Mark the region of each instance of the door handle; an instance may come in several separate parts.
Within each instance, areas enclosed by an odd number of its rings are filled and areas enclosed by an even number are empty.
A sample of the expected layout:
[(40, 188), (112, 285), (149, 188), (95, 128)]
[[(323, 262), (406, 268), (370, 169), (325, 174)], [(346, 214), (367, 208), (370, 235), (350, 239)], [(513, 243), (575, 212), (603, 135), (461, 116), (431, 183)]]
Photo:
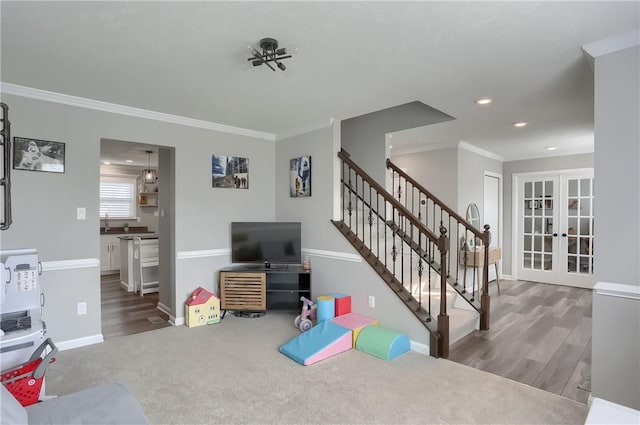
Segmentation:
[(562, 233), (562, 237), (567, 237), (567, 234), (566, 233)]
[(558, 233), (553, 233), (553, 237), (557, 237), (558, 235)]

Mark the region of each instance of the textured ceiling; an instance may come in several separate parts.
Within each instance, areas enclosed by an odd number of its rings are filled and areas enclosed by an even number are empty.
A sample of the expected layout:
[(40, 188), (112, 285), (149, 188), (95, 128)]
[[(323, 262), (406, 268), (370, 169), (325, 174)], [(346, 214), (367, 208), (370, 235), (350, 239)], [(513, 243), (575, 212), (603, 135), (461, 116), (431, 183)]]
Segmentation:
[[(334, 118), (345, 119), (418, 100), (453, 117), (453, 121), (394, 134), (394, 150), (413, 150), (429, 144), (444, 144), (464, 141), (509, 159), (549, 156), (545, 146), (558, 146), (557, 155), (593, 151), (593, 74), (581, 50), (582, 45), (640, 28), (640, 2), (584, 2), (23, 2), (1, 1), (1, 78), (4, 82), (281, 135)], [(262, 67), (246, 70), (247, 45), (265, 37), (276, 37), (284, 47), (298, 46), (300, 52), (287, 61), (287, 74)], [(474, 98), (493, 96), (494, 104), (482, 108), (474, 105)], [(531, 123), (525, 129), (514, 129), (511, 124), (522, 119)]]

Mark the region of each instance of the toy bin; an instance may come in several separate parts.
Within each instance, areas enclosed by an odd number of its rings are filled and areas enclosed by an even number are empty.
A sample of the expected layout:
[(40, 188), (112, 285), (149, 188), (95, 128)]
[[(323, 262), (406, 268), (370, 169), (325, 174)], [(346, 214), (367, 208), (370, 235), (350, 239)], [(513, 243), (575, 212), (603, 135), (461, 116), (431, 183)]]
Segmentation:
[[(12, 369), (1, 372), (0, 377), (1, 382), (22, 406), (28, 406), (38, 402), (46, 370), (49, 364), (55, 361), (54, 355), (59, 351), (50, 338), (47, 338), (34, 352), (28, 361)], [(48, 345), (52, 350), (43, 357), (41, 357)]]

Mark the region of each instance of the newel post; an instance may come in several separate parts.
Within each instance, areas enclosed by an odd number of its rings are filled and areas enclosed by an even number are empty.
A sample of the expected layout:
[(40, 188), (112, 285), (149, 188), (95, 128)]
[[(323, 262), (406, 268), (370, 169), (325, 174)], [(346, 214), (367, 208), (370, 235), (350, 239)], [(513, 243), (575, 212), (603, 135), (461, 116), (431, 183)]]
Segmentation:
[(488, 286), (489, 256), (489, 246), (491, 241), (490, 226), (487, 224), (484, 225), (483, 242), (484, 246), (483, 253), (483, 274), (482, 279), (483, 279), (481, 299), (481, 307), (480, 330), (489, 330), (490, 318), (490, 299)]
[(447, 230), (441, 223), (440, 230), (440, 236), (438, 240), (438, 248), (440, 252), (440, 279), (441, 283), (440, 306), (440, 312), (438, 316), (438, 331), (440, 335), (440, 357), (447, 359), (449, 356), (449, 317), (447, 311), (447, 304), (446, 300), (447, 286), (446, 273), (444, 270), (446, 263), (447, 253), (449, 249), (449, 239), (447, 236)]

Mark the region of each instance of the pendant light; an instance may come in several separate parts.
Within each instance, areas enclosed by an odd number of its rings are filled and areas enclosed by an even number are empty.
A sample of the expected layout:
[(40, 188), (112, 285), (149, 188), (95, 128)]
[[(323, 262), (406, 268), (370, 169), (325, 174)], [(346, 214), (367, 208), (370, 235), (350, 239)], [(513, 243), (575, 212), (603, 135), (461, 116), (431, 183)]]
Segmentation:
[(146, 153), (147, 153), (149, 158), (148, 161), (148, 168), (143, 170), (143, 178), (145, 183), (156, 183), (157, 179), (157, 170), (151, 168), (150, 160), (152, 152), (154, 151), (147, 150)]

